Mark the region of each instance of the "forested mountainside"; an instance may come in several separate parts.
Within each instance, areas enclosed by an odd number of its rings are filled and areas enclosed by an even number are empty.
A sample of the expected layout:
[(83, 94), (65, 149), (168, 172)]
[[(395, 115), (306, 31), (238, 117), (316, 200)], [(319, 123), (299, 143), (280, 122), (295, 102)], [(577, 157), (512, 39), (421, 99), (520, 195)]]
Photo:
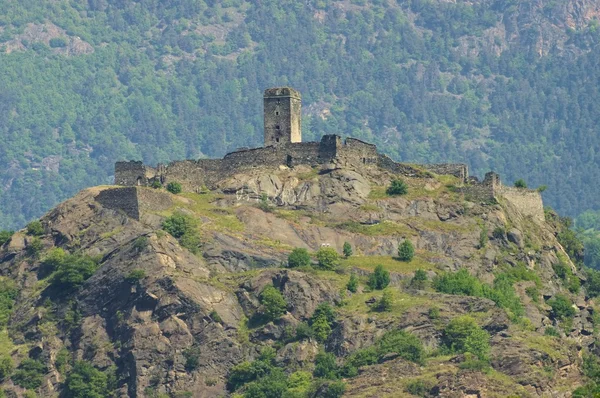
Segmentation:
[(501, 195), (490, 201), (473, 200), (459, 192), (459, 178), (414, 170), (403, 176), (375, 167), (353, 167), (334, 162), (316, 167), (250, 167), (217, 182), (213, 191), (176, 193), (175, 186), (165, 188), (100, 186), (86, 189), (12, 235), (0, 234), (0, 397), (110, 398), (115, 397), (164, 398), (318, 398), (365, 397), (398, 398), (518, 397), (593, 398), (600, 394), (599, 319), (600, 271), (582, 269), (579, 247), (562, 219), (551, 210), (527, 217), (527, 206)]
[(421, 162), (466, 161), (475, 175), (493, 168), (510, 182), (523, 177), (531, 186), (546, 185), (545, 202), (572, 217), (587, 209), (600, 209), (598, 184), (600, 137), (596, 129), (600, 114), (598, 33), (600, 1), (484, 0), (471, 1), (313, 0), (304, 1), (282, 0), (247, 1), (237, 0), (134, 1), (128, 0), (60, 0), (49, 2), (0, 0), (0, 158), (0, 228), (18, 228), (83, 187), (110, 182), (115, 159), (139, 159), (151, 164), (175, 159), (218, 156), (242, 146), (259, 146), (262, 142), (262, 90), (270, 86), (291, 85), (304, 93), (304, 139), (315, 139), (328, 132), (348, 135), (374, 142), (396, 160)]

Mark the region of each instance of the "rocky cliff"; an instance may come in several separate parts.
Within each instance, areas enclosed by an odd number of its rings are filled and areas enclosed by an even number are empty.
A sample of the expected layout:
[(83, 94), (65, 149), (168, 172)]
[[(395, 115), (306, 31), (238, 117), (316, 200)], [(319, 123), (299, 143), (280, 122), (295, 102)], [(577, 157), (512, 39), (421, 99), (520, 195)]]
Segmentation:
[[(231, 369), (246, 361), (260, 360), (264, 347), (274, 347), (272, 362), (288, 374), (295, 372), (311, 378), (314, 386), (291, 396), (335, 396), (315, 367), (315, 358), (323, 352), (333, 353), (340, 368), (356, 352), (374, 347), (386, 333), (403, 330), (417, 337), (425, 352), (421, 361), (411, 361), (401, 352), (390, 352), (355, 372), (337, 373), (345, 385), (345, 396), (402, 396), (483, 397), (530, 396), (567, 397), (574, 388), (585, 383), (581, 368), (581, 353), (594, 342), (594, 304), (579, 287), (578, 272), (555, 237), (557, 230), (551, 223), (530, 219), (509, 203), (474, 203), (457, 193), (455, 177), (423, 173), (425, 177), (405, 178), (408, 194), (389, 197), (385, 190), (396, 177), (388, 171), (340, 168), (333, 164), (315, 168), (306, 167), (251, 170), (219, 183), (219, 189), (201, 194), (172, 194), (162, 189), (130, 188), (137, 202), (137, 213), (129, 212), (131, 201), (120, 200), (119, 187), (97, 187), (84, 190), (43, 217), (40, 224), (14, 234), (0, 249), (6, 332), (2, 334), (0, 348), (3, 388), (12, 396), (24, 396), (34, 389), (39, 396), (177, 396), (216, 397), (231, 394)], [(489, 335), (490, 352), (476, 367), (470, 355), (446, 347), (449, 322), (467, 314)], [(441, 275), (454, 275), (463, 268), (483, 286), (497, 286), (500, 275), (529, 275), (509, 279), (518, 306), (485, 294), (447, 294), (436, 284)], [(344, 243), (350, 243), (353, 253), (328, 269), (315, 264), (294, 269), (287, 267), (288, 254), (296, 247), (313, 252), (329, 247), (342, 254)], [(385, 310), (376, 310), (383, 291), (368, 286), (368, 277), (380, 263), (390, 274), (389, 305)], [(272, 285), (286, 301), (283, 312), (266, 320), (264, 290)], [(315, 334), (314, 311), (326, 302), (334, 312), (325, 335)], [(557, 295), (574, 303), (570, 317), (560, 317), (550, 305)], [(398, 260), (398, 246), (408, 239), (416, 250), (411, 262)], [(188, 234), (180, 234), (167, 226), (174, 215), (189, 225)], [(354, 293), (346, 287), (352, 273), (359, 279)], [(102, 386), (96, 395), (83, 395), (96, 381)], [(279, 396), (251, 394), (247, 384), (236, 391), (247, 396)], [(421, 284), (413, 282), (417, 269), (427, 274)], [(298, 332), (311, 327), (314, 332)]]

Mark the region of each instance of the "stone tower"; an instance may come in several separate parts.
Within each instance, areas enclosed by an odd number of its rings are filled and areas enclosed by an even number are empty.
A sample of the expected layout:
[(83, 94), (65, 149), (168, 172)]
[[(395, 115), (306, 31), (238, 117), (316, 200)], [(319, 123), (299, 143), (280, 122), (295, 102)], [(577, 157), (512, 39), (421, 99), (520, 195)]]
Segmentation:
[(287, 143), (294, 143), (301, 142), (301, 97), (299, 92), (289, 87), (278, 87), (265, 90), (264, 97), (264, 146), (275, 146)]

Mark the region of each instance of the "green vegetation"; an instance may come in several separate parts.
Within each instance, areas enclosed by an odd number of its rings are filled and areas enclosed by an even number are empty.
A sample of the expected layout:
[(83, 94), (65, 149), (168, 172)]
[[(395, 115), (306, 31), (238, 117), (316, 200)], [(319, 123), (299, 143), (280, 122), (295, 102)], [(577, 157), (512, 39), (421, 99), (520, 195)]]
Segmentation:
[(178, 194), (182, 192), (182, 186), (180, 183), (176, 182), (169, 182), (166, 187), (167, 191), (173, 194)]
[(101, 371), (97, 369), (90, 363), (83, 361), (77, 361), (68, 375), (65, 384), (64, 395), (68, 398), (108, 398), (113, 396), (114, 384), (114, 378), (110, 373)]
[(479, 327), (474, 319), (468, 316), (461, 316), (453, 319), (444, 330), (443, 339), (443, 343), (450, 352), (455, 353), (471, 353), (481, 360), (488, 359), (490, 347), (490, 337), (488, 333)]
[(486, 247), (489, 240), (488, 235), (488, 231), (486, 227), (484, 225), (481, 229), (479, 239), (479, 243), (478, 245), (479, 249), (482, 249)]
[(373, 346), (358, 350), (348, 356), (340, 373), (346, 377), (353, 377), (357, 375), (360, 367), (377, 363), (383, 359), (387, 354), (394, 353), (406, 360), (422, 364), (425, 357), (425, 351), (421, 341), (417, 337), (410, 333), (400, 330), (393, 330), (384, 334)]
[(14, 303), (19, 294), (19, 290), (15, 282), (8, 278), (0, 277), (0, 328), (5, 328), (7, 325), (13, 309)]
[(199, 252), (200, 240), (196, 220), (190, 216), (181, 212), (177, 212), (164, 220), (162, 224), (162, 229), (166, 231), (178, 240), (181, 245), (195, 254)]
[(41, 252), (44, 248), (44, 245), (42, 241), (39, 237), (33, 237), (33, 238), (27, 241), (26, 251), (27, 255), (33, 258), (37, 259), (41, 253)]
[(343, 247), (343, 254), (345, 258), (352, 256), (353, 252), (351, 244), (348, 242), (344, 242)]
[(309, 253), (306, 249), (302, 248), (297, 248), (292, 251), (288, 257), (288, 267), (292, 268), (303, 267), (307, 267), (311, 265), (311, 257)]
[(375, 269), (373, 273), (369, 277), (368, 284), (371, 289), (376, 290), (380, 290), (384, 289), (389, 285), (390, 281), (390, 276), (388, 271), (384, 269), (383, 265), (378, 265)]
[(65, 255), (60, 261), (60, 257), (57, 253), (57, 257), (53, 257), (53, 261), (57, 261), (56, 266), (50, 280), (53, 287), (62, 292), (69, 292), (78, 288), (95, 273), (98, 267), (97, 261), (86, 255), (80, 254)]
[(37, 220), (30, 222), (26, 227), (26, 231), (27, 235), (34, 236), (40, 236), (44, 234), (44, 229), (42, 223), (38, 220)]
[(589, 382), (585, 385), (576, 389), (571, 396), (574, 398), (583, 398), (596, 397), (600, 395), (600, 359), (595, 355), (591, 353), (585, 353), (583, 356), (583, 370), (586, 377), (588, 378)]
[(426, 288), (427, 287), (428, 277), (427, 273), (423, 270), (421, 269), (417, 269), (419, 270), (416, 270), (414, 275), (410, 282), (409, 286), (414, 289), (422, 290)]
[(146, 272), (142, 269), (133, 269), (125, 278), (125, 279), (128, 283), (133, 284), (137, 283), (141, 280), (146, 277)]
[(142, 251), (147, 247), (148, 243), (148, 238), (145, 236), (139, 236), (139, 237), (135, 239), (132, 246), (137, 252), (141, 252)]
[(4, 381), (9, 378), (12, 373), (14, 366), (13, 362), (10, 356), (8, 355), (0, 355), (0, 381)]
[(358, 277), (357, 277), (355, 273), (350, 274), (350, 278), (346, 286), (347, 290), (353, 293), (356, 293), (358, 289), (359, 283)]
[(527, 188), (527, 186), (526, 182), (522, 179), (519, 179), (515, 181), (514, 186), (517, 188)]
[(330, 247), (322, 247), (316, 252), (316, 256), (318, 263), (319, 268), (327, 270), (331, 270), (339, 265), (339, 255), (335, 249)]
[(287, 303), (285, 299), (279, 290), (272, 285), (269, 285), (264, 288), (259, 297), (260, 301), (262, 305), (262, 312), (268, 320), (274, 320), (282, 316), (286, 312), (287, 308)]
[(26, 389), (36, 389), (41, 386), (44, 377), (47, 371), (46, 367), (41, 361), (30, 359), (24, 359), (21, 363), (11, 378), (14, 383)]
[(391, 196), (395, 196), (404, 195), (408, 193), (408, 185), (402, 180), (397, 179), (392, 181), (390, 186), (387, 188), (386, 193)]
[(199, 367), (200, 363), (199, 359), (200, 353), (200, 347), (194, 346), (183, 351), (183, 355), (185, 359), (185, 367), (186, 371), (190, 372), (195, 370)]
[(548, 303), (552, 308), (552, 316), (557, 319), (562, 320), (567, 320), (571, 318), (575, 315), (576, 311), (573, 307), (572, 301), (565, 295), (558, 294), (548, 301)]
[(382, 297), (379, 299), (375, 305), (374, 309), (377, 311), (382, 312), (386, 312), (391, 310), (392, 308), (393, 300), (393, 296), (391, 291), (389, 290), (384, 290)]
[(0, 246), (1, 246), (10, 241), (14, 233), (13, 231), (6, 231), (2, 230), (1, 232), (0, 230)]
[(321, 303), (315, 310), (310, 320), (309, 324), (312, 330), (311, 335), (315, 337), (317, 341), (322, 342), (326, 341), (330, 334), (331, 334), (332, 328), (336, 318), (335, 312), (331, 306), (327, 303)]
[(559, 255), (559, 263), (553, 264), (553, 268), (556, 274), (562, 281), (565, 286), (573, 293), (577, 293), (580, 288), (580, 281), (578, 277), (574, 274), (566, 259)]
[(409, 262), (413, 259), (415, 252), (414, 246), (412, 244), (409, 240), (404, 240), (402, 243), (398, 248), (398, 259), (401, 261)]

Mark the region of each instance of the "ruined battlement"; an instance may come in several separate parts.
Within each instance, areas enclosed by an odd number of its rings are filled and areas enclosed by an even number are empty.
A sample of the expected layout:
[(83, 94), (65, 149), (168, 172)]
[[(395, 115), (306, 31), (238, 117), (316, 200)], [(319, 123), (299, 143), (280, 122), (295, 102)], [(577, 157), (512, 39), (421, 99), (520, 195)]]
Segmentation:
[(160, 164), (155, 167), (148, 166), (139, 161), (117, 162), (115, 166), (115, 184), (123, 186), (149, 186), (156, 182), (165, 185), (172, 181), (180, 183), (185, 191), (199, 192), (207, 188), (214, 189), (218, 187), (219, 183), (243, 171), (260, 167), (265, 168), (277, 169), (283, 166), (291, 168), (301, 165), (315, 166), (332, 164), (336, 167), (345, 167), (358, 169), (371, 168), (380, 168), (401, 176), (412, 177), (423, 177), (430, 173), (441, 175), (452, 175), (459, 180), (458, 188), (469, 200), (489, 203), (494, 201), (505, 200), (521, 209), (522, 213), (543, 220), (543, 207), (541, 196), (538, 192), (525, 189), (518, 189), (503, 186), (498, 175), (492, 172), (487, 174), (481, 183), (476, 177), (469, 177), (467, 164), (441, 164), (415, 165), (396, 162), (387, 156), (378, 152), (375, 145), (353, 138), (342, 139), (339, 135), (324, 135), (319, 142), (302, 142), (300, 117), (301, 101), (300, 93), (290, 87), (279, 87), (265, 90), (264, 97), (265, 120), (264, 147), (238, 150), (227, 154), (221, 159), (206, 159), (175, 161), (165, 165)]

